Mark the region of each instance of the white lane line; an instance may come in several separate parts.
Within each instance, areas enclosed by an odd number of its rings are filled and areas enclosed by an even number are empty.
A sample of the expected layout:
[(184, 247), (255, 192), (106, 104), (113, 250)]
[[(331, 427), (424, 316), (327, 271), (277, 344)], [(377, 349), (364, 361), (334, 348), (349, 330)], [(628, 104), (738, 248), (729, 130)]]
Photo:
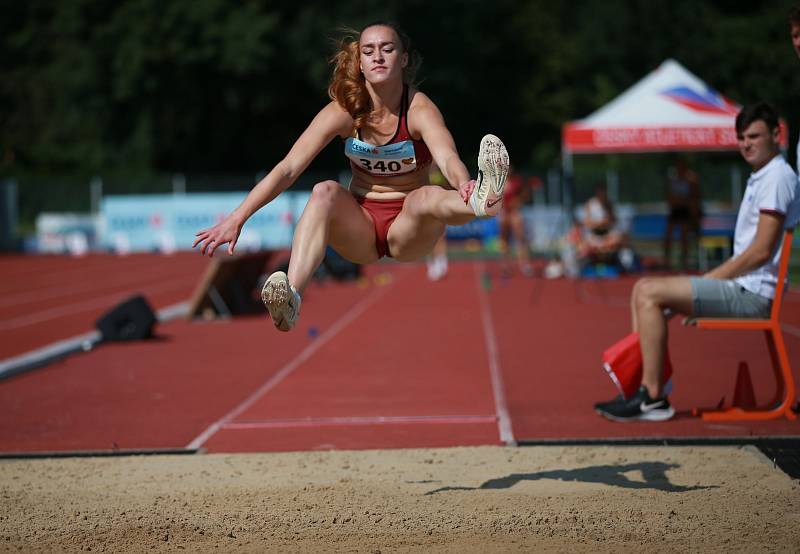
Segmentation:
[(497, 419), (495, 415), (457, 415), (453, 416), (378, 416), (324, 417), (316, 418), (312, 417), (295, 419), (281, 419), (257, 421), (247, 421), (227, 423), (222, 426), (223, 429), (264, 429), (287, 428), (310, 428), (324, 426), (361, 426), (411, 424), (461, 424), (494, 423)]
[(329, 329), (301, 351), (297, 356), (285, 365), (247, 398), (207, 428), (189, 443), (185, 448), (194, 449), (199, 448), (221, 429), (254, 404), (264, 395), (273, 389), (279, 384), (304, 362), (308, 360), (311, 356), (357, 318), (386, 292), (391, 286), (385, 286), (373, 289), (372, 293), (354, 306), (333, 324)]
[(498, 354), (497, 343), (487, 294), (483, 287), (483, 277), (486, 270), (483, 262), (473, 263), (476, 274), (476, 281), (487, 352), (499, 432), (501, 441), (508, 446), (516, 445), (506, 401)]
[[(122, 292), (108, 295), (89, 301), (75, 303), (49, 309), (34, 312), (28, 315), (0, 321), (0, 330), (14, 329), (31, 325), (56, 318), (93, 310), (107, 305), (110, 309), (115, 304), (137, 293), (135, 289)], [(170, 282), (154, 286), (149, 286), (142, 292), (147, 294), (156, 293), (186, 287), (186, 279), (178, 279)]]

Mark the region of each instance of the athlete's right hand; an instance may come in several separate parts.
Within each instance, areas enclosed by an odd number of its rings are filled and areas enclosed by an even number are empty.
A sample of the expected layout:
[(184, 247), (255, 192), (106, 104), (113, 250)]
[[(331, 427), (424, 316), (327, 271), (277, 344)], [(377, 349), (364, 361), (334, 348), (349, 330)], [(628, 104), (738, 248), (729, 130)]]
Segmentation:
[(459, 185), (458, 191), (462, 199), (467, 204), (471, 195), (476, 185), (476, 180), (472, 179), (468, 181)]
[(228, 243), (227, 254), (232, 255), (243, 224), (234, 214), (230, 214), (222, 221), (213, 227), (199, 231), (193, 244), (192, 249), (200, 244), (200, 253), (203, 255), (213, 256), (214, 251), (220, 246)]

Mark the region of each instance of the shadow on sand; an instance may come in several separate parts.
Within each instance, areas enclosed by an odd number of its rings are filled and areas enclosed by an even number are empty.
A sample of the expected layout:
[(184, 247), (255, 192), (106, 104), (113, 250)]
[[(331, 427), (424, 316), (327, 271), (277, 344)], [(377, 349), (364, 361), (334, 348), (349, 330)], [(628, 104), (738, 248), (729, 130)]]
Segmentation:
[[(617, 465), (602, 465), (566, 470), (554, 470), (531, 473), (516, 473), (507, 476), (489, 480), (477, 487), (442, 487), (426, 493), (428, 495), (449, 491), (464, 490), (493, 490), (510, 488), (522, 481), (534, 481), (546, 479), (575, 482), (596, 483), (631, 489), (653, 489), (668, 492), (685, 492), (689, 491), (716, 488), (716, 486), (684, 486), (671, 484), (666, 474), (667, 471), (681, 467), (677, 464), (668, 464), (661, 462), (640, 462), (631, 464)], [(626, 473), (637, 472), (641, 474), (642, 480), (631, 480)]]

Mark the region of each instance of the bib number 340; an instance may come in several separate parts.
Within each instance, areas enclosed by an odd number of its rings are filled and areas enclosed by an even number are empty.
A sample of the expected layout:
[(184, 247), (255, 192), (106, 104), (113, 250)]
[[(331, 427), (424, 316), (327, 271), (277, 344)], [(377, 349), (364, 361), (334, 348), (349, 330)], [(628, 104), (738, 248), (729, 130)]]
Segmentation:
[(393, 173), (401, 171), (401, 163), (397, 161), (389, 161), (381, 160), (373, 161), (368, 159), (360, 158), (358, 159), (367, 171), (376, 171), (386, 173)]

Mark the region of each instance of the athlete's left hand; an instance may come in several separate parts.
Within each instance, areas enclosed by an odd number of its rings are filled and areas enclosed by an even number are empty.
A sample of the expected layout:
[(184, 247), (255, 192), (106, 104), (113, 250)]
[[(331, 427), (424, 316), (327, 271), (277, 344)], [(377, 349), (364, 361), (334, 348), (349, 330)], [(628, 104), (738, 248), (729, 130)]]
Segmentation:
[(465, 204), (469, 202), (469, 199), (476, 185), (476, 181), (473, 179), (459, 185), (458, 191), (461, 197)]
[(225, 244), (229, 244), (227, 251), (229, 255), (233, 254), (242, 227), (244, 223), (235, 213), (230, 214), (222, 221), (213, 227), (199, 231), (193, 244), (192, 249), (200, 244), (200, 251), (202, 255), (213, 256), (215, 250), (220, 246)]

